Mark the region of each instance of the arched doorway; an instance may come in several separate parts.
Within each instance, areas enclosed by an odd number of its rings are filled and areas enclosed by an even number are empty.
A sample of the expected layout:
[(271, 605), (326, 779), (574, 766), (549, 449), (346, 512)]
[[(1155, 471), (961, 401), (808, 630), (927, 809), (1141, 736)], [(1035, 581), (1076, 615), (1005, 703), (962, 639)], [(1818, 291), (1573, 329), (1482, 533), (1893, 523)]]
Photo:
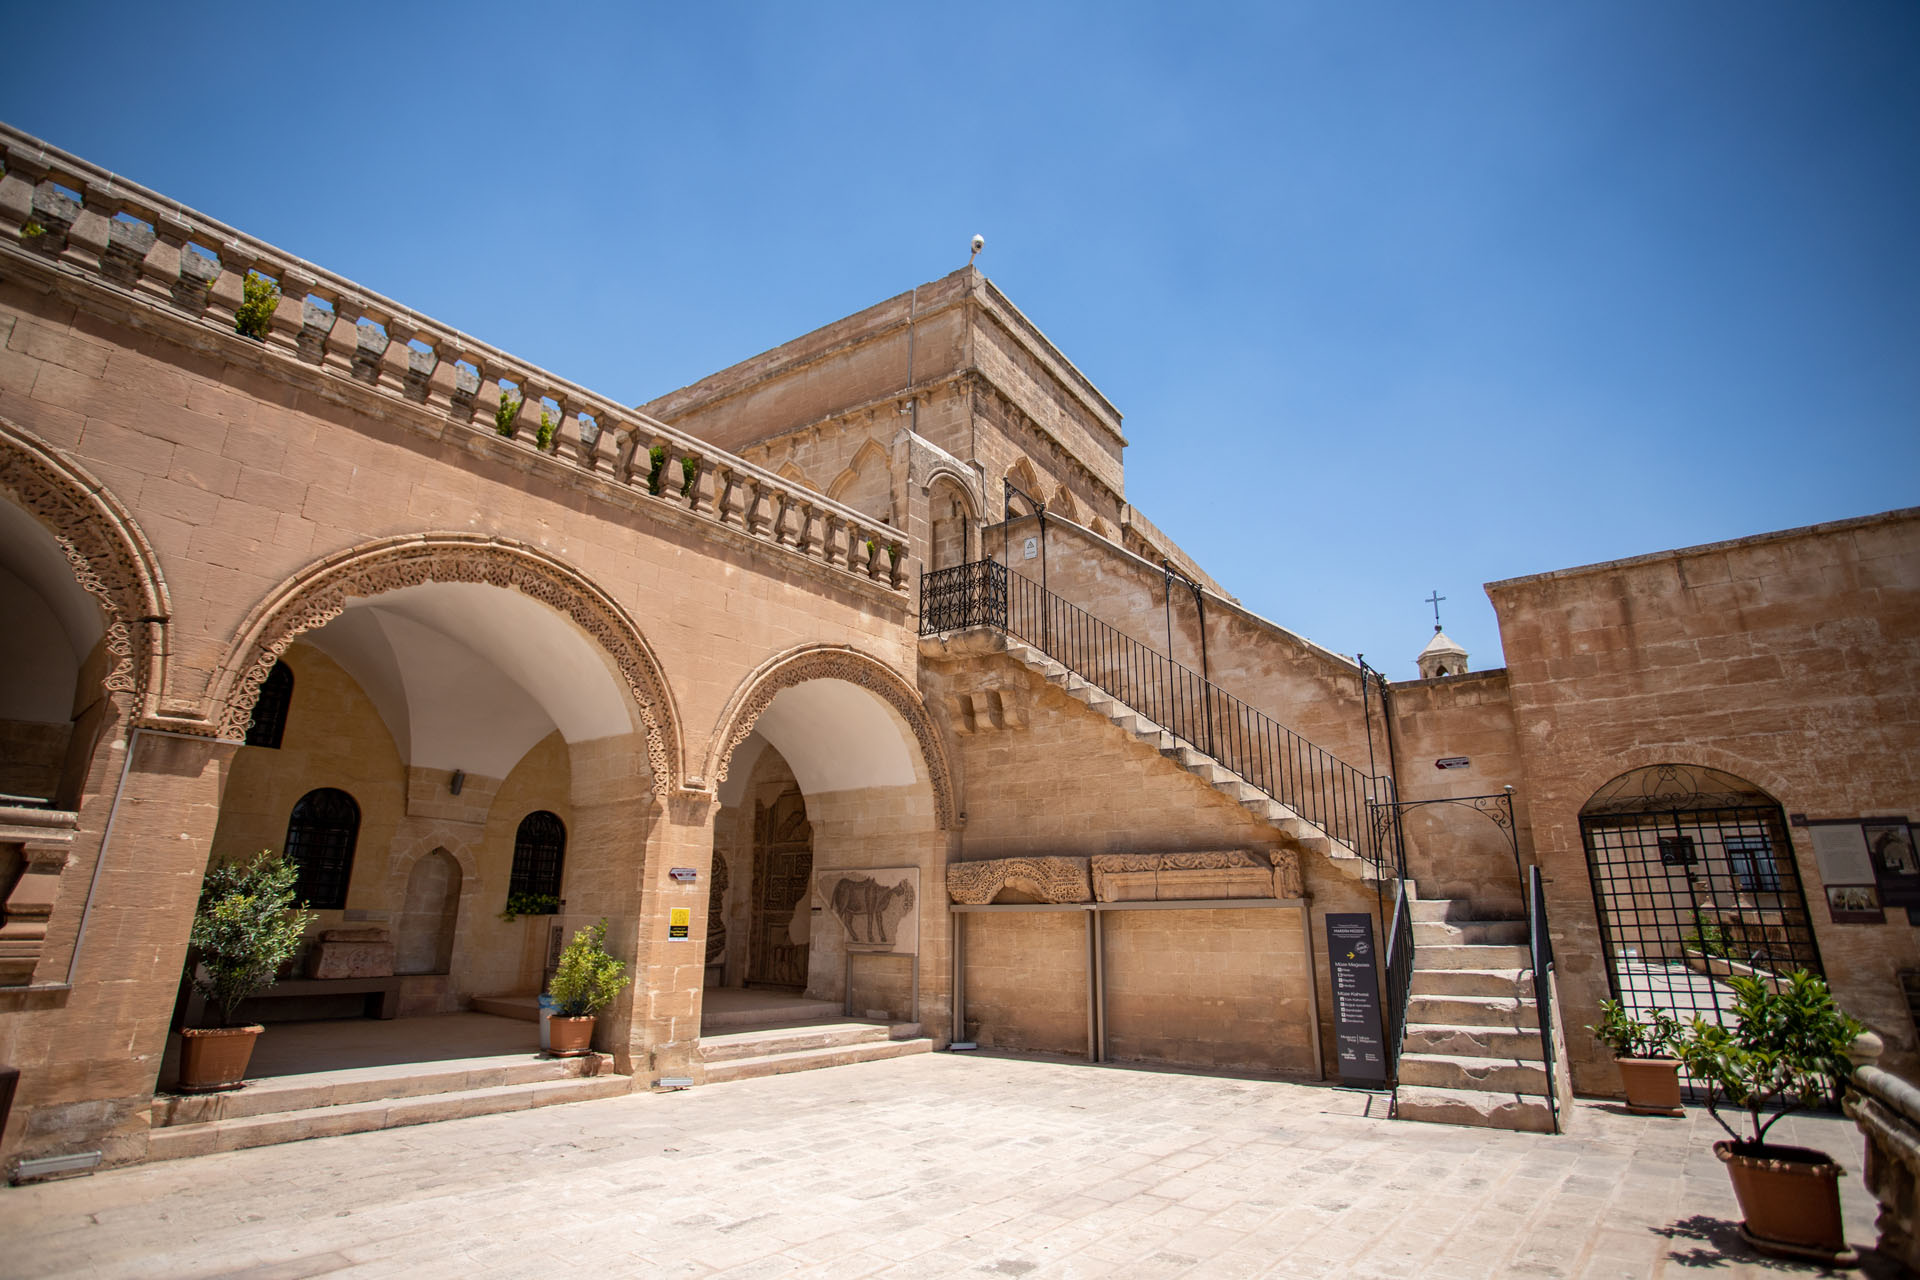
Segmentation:
[(1753, 783), (1719, 770), (1678, 763), (1649, 766), (1621, 775), (1599, 789), (1581, 810), (1581, 826), (1610, 984), (1616, 998), (1641, 1017), (1662, 1008), (1686, 1023), (1696, 1016), (1723, 1024), (1733, 1001), (1725, 979), (1738, 975), (1770, 980), (1795, 969), (1823, 972), (1781, 805)]

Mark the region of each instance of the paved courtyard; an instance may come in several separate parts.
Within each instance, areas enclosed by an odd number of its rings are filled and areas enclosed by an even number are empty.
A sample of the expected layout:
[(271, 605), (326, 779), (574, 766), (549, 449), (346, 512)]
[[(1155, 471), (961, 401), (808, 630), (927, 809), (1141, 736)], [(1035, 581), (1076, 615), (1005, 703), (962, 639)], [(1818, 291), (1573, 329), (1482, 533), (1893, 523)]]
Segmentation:
[[(934, 1054), (657, 1095), (637, 1096), (243, 1151), (0, 1192), (0, 1275), (296, 1278), (314, 1276), (924, 1277), (975, 1274), (1043, 1278), (1197, 1276), (1529, 1277), (1770, 1276), (1817, 1272), (1752, 1256), (1735, 1236), (1736, 1211), (1704, 1111), (1682, 1120), (1637, 1119), (1599, 1102), (1579, 1104), (1570, 1136), (1553, 1138), (1386, 1121), (1366, 1095), (1324, 1088), (976, 1055)], [(1873, 1206), (1859, 1179), (1860, 1142), (1850, 1122), (1823, 1116), (1782, 1121), (1779, 1137), (1841, 1156), (1849, 1239), (1871, 1245)], [(1865, 1275), (1897, 1274), (1870, 1257)]]

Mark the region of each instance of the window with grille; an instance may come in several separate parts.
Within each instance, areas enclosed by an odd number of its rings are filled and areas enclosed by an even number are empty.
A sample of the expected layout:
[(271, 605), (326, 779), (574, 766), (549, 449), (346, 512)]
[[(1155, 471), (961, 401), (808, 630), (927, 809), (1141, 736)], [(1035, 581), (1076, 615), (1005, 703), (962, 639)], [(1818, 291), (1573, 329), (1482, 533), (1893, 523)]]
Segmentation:
[(558, 897), (560, 893), (566, 838), (565, 827), (559, 817), (550, 811), (541, 810), (530, 813), (520, 822), (516, 835), (509, 889), (509, 898), (521, 895)]
[(309, 792), (294, 805), (286, 839), (286, 856), (299, 870), (295, 896), (308, 907), (321, 910), (345, 908), (360, 817), (358, 803), (346, 792), (332, 788), (321, 788)]
[(245, 739), (245, 745), (278, 749), (281, 745), (294, 685), (294, 675), (284, 662), (277, 661), (262, 683)]
[(1780, 875), (1768, 839), (1763, 835), (1725, 837), (1725, 848), (1737, 882), (1742, 889), (1750, 892), (1777, 893), (1781, 891)]

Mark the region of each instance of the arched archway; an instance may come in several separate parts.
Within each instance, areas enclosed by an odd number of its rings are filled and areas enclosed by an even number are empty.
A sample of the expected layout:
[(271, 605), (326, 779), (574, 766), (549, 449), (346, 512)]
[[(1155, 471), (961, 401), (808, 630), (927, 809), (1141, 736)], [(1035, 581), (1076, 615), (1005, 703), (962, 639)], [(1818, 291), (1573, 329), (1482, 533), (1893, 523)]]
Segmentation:
[(977, 557), (979, 550), (977, 529), (979, 524), (978, 512), (969, 488), (950, 474), (940, 474), (933, 479), (928, 488), (929, 529), (928, 568), (938, 570), (964, 564)]
[(1732, 1002), (1726, 979), (1751, 975), (1770, 982), (1797, 968), (1821, 973), (1821, 964), (1784, 813), (1772, 795), (1743, 777), (1699, 764), (1668, 762), (1634, 768), (1602, 785), (1581, 807), (1580, 823), (1608, 977), (1614, 996), (1639, 1016), (1663, 1009), (1686, 1023), (1696, 1016), (1723, 1022)]

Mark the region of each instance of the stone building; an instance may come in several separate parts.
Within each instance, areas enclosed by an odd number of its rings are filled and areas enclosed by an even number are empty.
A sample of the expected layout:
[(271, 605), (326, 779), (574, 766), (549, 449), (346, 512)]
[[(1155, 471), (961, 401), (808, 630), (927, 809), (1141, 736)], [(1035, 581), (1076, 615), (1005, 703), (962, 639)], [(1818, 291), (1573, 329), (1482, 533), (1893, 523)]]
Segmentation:
[[(9, 1162), (96, 1151), (109, 1163), (214, 1148), (220, 1120), (167, 1099), (189, 919), (206, 866), (273, 847), (299, 863), (318, 955), (332, 930), (378, 940), (380, 992), (401, 1019), (530, 1005), (564, 936), (600, 919), (638, 979), (596, 1027), (600, 1093), (945, 1046), (949, 1041), (1324, 1079), (1364, 1071), (1342, 1055), (1326, 917), (1359, 915), (1412, 948), (1410, 989), (1387, 1000), (1402, 1114), (1550, 1126), (1549, 1095), (1616, 1087), (1606, 1057), (1578, 1031), (1608, 992), (1713, 1015), (1727, 973), (1814, 964), (1907, 1071), (1920, 1062), (1906, 993), (1920, 966), (1898, 833), (1920, 802), (1912, 744), (1920, 712), (1920, 510), (1491, 584), (1509, 666), (1478, 672), (1437, 635), (1414, 681), (1394, 682), (1246, 610), (1126, 500), (1120, 413), (986, 277), (964, 268), (637, 408), (619, 404), (19, 132), (0, 128), (0, 576), (9, 660), (0, 671), (0, 1059), (22, 1073), (0, 1152)], [(860, 1041), (718, 1047), (719, 1014), (748, 991), (768, 1018), (809, 1027), (842, 1010), (880, 1028)], [(1539, 1017), (1524, 876), (1537, 867), (1557, 966), (1559, 1028)], [(366, 992), (291, 975), (275, 998), (303, 1019), (358, 1012)], [(242, 285), (253, 272), (279, 290), (255, 327)]]

